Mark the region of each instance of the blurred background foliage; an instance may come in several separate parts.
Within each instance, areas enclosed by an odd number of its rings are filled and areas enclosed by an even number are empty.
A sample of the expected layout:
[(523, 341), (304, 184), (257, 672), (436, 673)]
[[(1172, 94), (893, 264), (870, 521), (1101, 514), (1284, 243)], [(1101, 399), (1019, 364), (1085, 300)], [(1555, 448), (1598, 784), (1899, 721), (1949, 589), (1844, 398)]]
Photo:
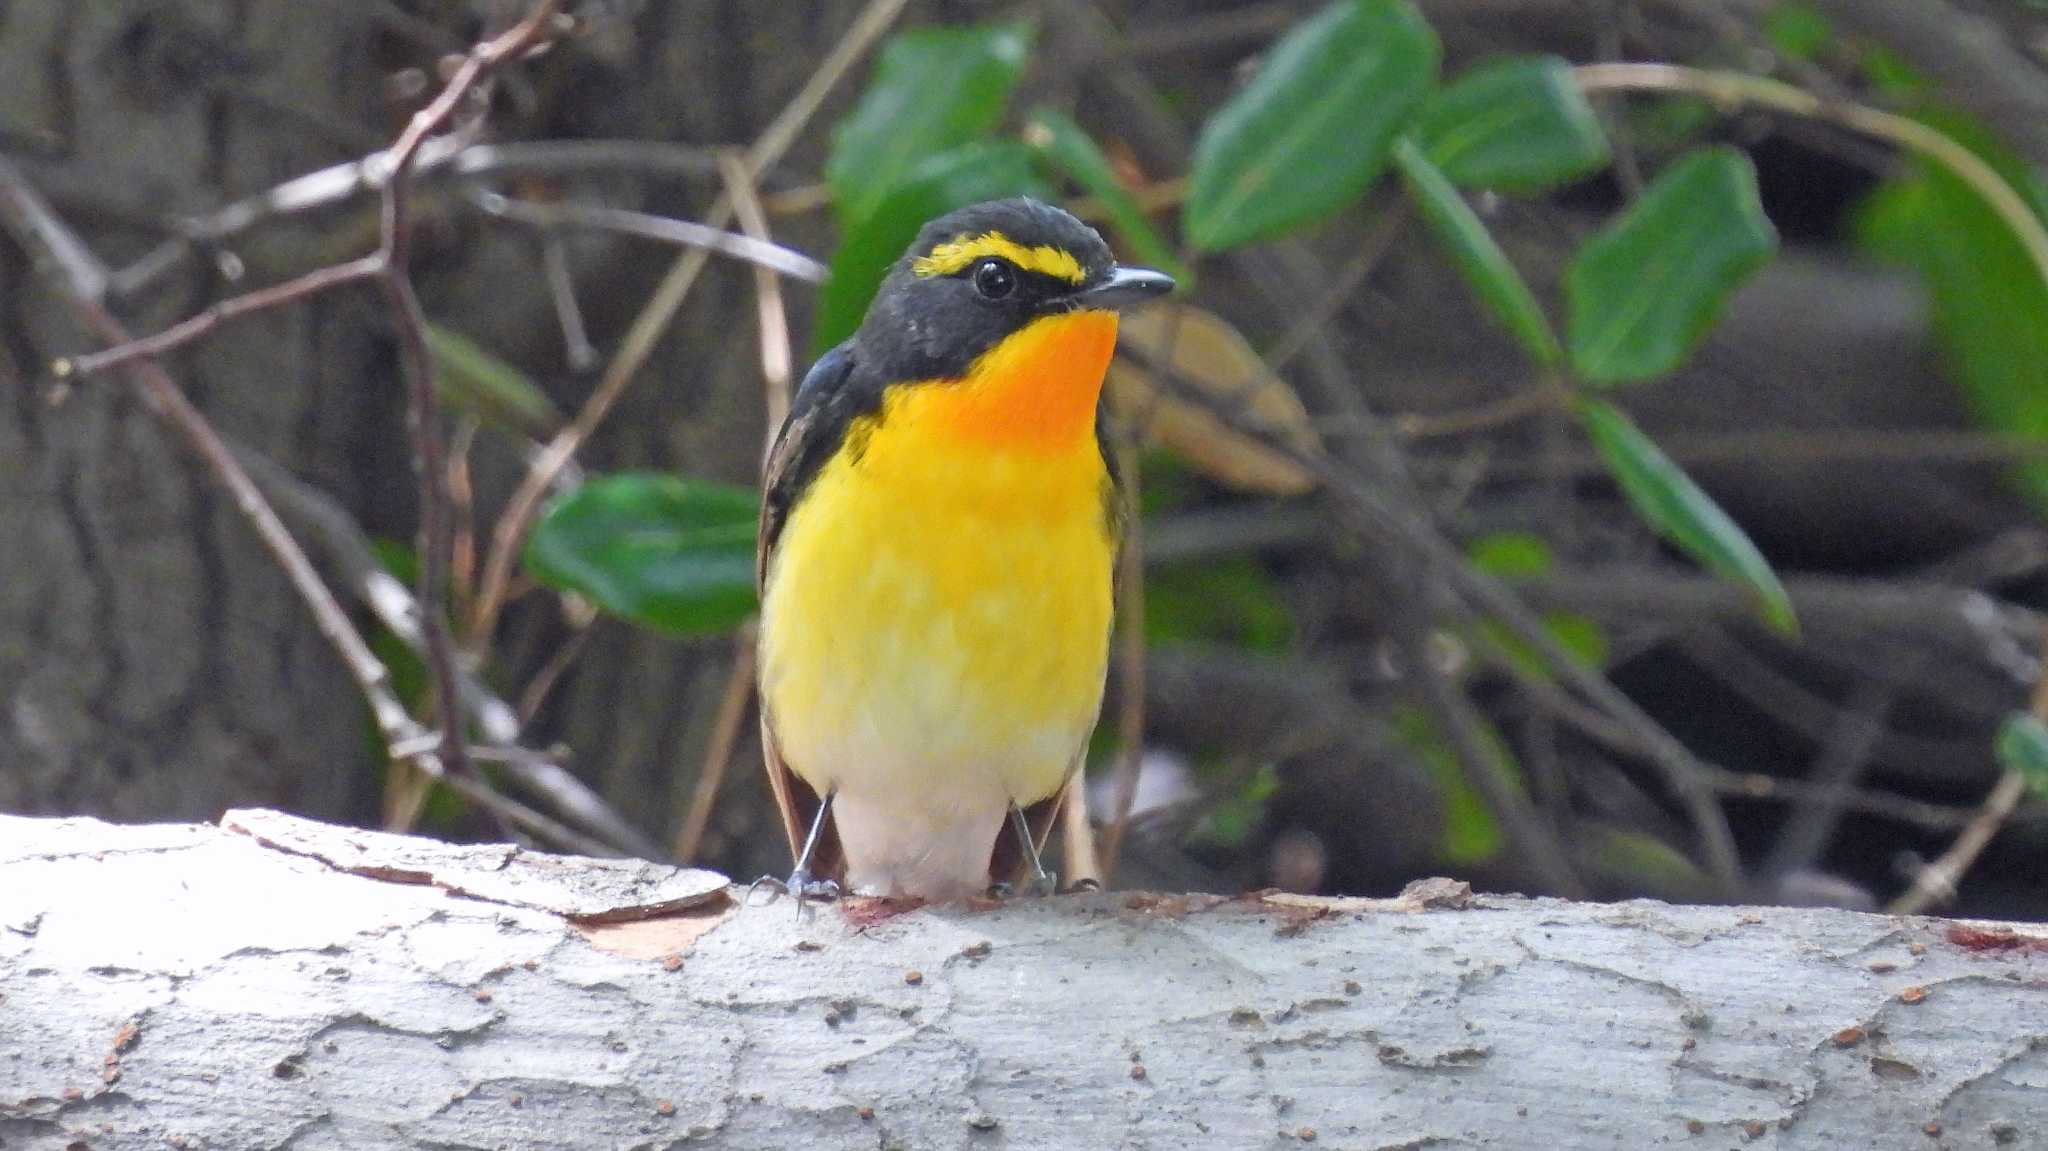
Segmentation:
[[(888, 3), (773, 13), (748, 5), (585, 3), (565, 38), (503, 85), (457, 146), (471, 156), (518, 141), (618, 141), (607, 162), (451, 166), (434, 180), (419, 278), (458, 461), (454, 622), (477, 686), (508, 714), (473, 716), (492, 785), (545, 806), (610, 848), (692, 858), (740, 875), (781, 870), (785, 851), (760, 783), (748, 694), (756, 461), (790, 346), (815, 354), (851, 334), (883, 273), (926, 220), (955, 206), (1017, 193), (1064, 202), (1100, 227), (1124, 259), (1174, 273), (1182, 294), (1127, 321), (1108, 392), (1139, 510), (1116, 663), (1087, 788), (1094, 819), (1119, 825), (1118, 885), (1382, 892), (1423, 873), (1556, 893), (1879, 905), (1945, 900), (1958, 877), (1966, 911), (2048, 918), (2048, 695), (2039, 695), (2048, 511), (2048, 11), (1959, 0), (1487, 4), (1474, 0), (1203, 3), (912, 3), (831, 91), (788, 155), (736, 187), (715, 149), (742, 147)], [(238, 41), (205, 4), (130, 6), (49, 32), (45, 52), (153, 52), (201, 75), (277, 67), (276, 35), (315, 22), (368, 62), (339, 88), (346, 126), (262, 181), (215, 156), (162, 209), (107, 202), (108, 157), (23, 130), (38, 113), (19, 91), (7, 150), (136, 285), (124, 302), (152, 328), (211, 300), (361, 250), (371, 199), (339, 193), (313, 211), (271, 194), (257, 221), (228, 222), (220, 207), (366, 150), (427, 92), (433, 57), (517, 16), (517, 3), (272, 14)], [(181, 363), (208, 413), (279, 462), (401, 581), (415, 564), (394, 370), (374, 317), (345, 312), (225, 329), (213, 341), (274, 348)], [(464, 837), (493, 833), (482, 812), (358, 737), (284, 724), (272, 775), (209, 774), (204, 744), (112, 771), (104, 761), (149, 753), (89, 729), (125, 723), (115, 703), (75, 737), (32, 739), (52, 696), (20, 668), (62, 653), (21, 629), (14, 645), (10, 807), (173, 818), (255, 801)], [(778, 241), (823, 262), (822, 283), (794, 253), (773, 292), (743, 262), (714, 260), (625, 404), (590, 436), (523, 542), (498, 517), (535, 452), (590, 403), (665, 263), (644, 220), (709, 220), (739, 191)], [(284, 434), (245, 417), (265, 364), (335, 363), (331, 324), (371, 332), (348, 396), (304, 400)], [(10, 252), (13, 363), (24, 393), (71, 336), (38, 303), (30, 263)], [(24, 478), (106, 466), (50, 447), (106, 397), (21, 412)], [(375, 648), (422, 715), (431, 699), (413, 648), (387, 629)], [(136, 534), (109, 530), (80, 562), (104, 581)], [(357, 773), (363, 785), (307, 787), (291, 771)], [(503, 598), (488, 577), (493, 550), (519, 559)], [(185, 508), (162, 516), (166, 534), (209, 532)], [(336, 432), (332, 404), (382, 407)]]

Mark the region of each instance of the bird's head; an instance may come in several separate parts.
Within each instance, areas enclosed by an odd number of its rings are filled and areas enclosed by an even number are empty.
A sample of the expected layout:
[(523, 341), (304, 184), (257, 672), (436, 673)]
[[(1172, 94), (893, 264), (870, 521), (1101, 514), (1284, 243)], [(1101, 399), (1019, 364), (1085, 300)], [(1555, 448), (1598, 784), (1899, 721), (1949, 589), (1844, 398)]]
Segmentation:
[(1117, 266), (1108, 246), (1094, 230), (1062, 209), (1026, 197), (985, 202), (955, 211), (928, 223), (902, 258), (893, 265), (871, 306), (857, 337), (863, 360), (897, 379), (958, 379), (968, 376), (979, 361), (1020, 334), (1049, 351), (1069, 339), (1114, 337), (1114, 310), (1162, 295), (1175, 286), (1162, 272)]

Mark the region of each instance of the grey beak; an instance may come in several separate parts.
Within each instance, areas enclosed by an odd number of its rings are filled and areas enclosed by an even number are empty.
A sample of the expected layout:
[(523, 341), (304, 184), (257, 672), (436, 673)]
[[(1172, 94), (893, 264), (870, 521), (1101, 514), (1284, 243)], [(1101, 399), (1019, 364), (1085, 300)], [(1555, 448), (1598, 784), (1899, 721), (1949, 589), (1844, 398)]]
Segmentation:
[(1169, 276), (1153, 270), (1118, 266), (1114, 269), (1108, 279), (1075, 295), (1072, 299), (1078, 308), (1113, 309), (1131, 306), (1168, 293), (1175, 287), (1175, 281)]

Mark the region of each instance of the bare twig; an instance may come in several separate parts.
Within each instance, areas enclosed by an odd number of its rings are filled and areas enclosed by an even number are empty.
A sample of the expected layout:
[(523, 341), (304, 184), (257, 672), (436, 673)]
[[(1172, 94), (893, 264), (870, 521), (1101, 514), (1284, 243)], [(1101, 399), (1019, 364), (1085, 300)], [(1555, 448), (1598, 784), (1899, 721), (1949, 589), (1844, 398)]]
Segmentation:
[[(793, 358), (792, 341), (779, 281), (765, 266), (756, 264), (755, 275), (760, 348), (765, 391), (766, 435), (771, 443), (789, 411)], [(732, 200), (740, 225), (748, 237), (759, 243), (771, 243), (768, 226), (751, 174), (738, 154), (728, 151), (720, 154), (721, 168), (728, 197)]]
[(695, 781), (691, 803), (675, 840), (674, 857), (686, 865), (696, 860), (709, 819), (740, 738), (754, 690), (755, 658), (755, 629), (751, 626), (743, 627), (735, 638), (733, 665), (714, 720), (704, 758)]
[(448, 497), (432, 357), (426, 341), (424, 316), (409, 275), (412, 233), (409, 175), (423, 143), (452, 117), (460, 103), (502, 63), (520, 56), (543, 40), (552, 24), (559, 0), (538, 0), (526, 16), (510, 30), (476, 47), (455, 71), (439, 95), (413, 117), (390, 151), (392, 173), (383, 190), (380, 250), (384, 267), (378, 282), (390, 306), (410, 381), (410, 417), (420, 482), (421, 561), (417, 593), (422, 609), (422, 628), (442, 732), (440, 758), (450, 774), (468, 775), (463, 713), (459, 705), (454, 653), (443, 613), (448, 602), (446, 583), (450, 557)]
[(1113, 876), (1132, 813), (1144, 754), (1146, 643), (1145, 633), (1144, 544), (1140, 494), (1140, 453), (1136, 450), (1135, 427), (1124, 427), (1112, 439), (1123, 483), (1124, 537), (1118, 559), (1117, 614), (1122, 622), (1115, 635), (1119, 703), (1118, 728), (1118, 755), (1115, 767), (1113, 807), (1098, 848), (1098, 870), (1104, 883)]
[(1062, 879), (1068, 886), (1092, 881), (1100, 886), (1106, 883), (1087, 807), (1087, 787), (1085, 775), (1077, 772), (1067, 788), (1061, 816), (1064, 856)]
[(578, 656), (589, 637), (597, 614), (596, 608), (579, 597), (563, 597), (563, 611), (571, 630), (570, 635), (527, 684), (521, 695), (517, 713), (521, 727), (532, 723), (561, 677)]
[(566, 361), (573, 372), (587, 372), (599, 363), (601, 355), (589, 339), (568, 261), (567, 246), (559, 232), (544, 231), (540, 238), (543, 269), (564, 341)]
[(1443, 725), (1444, 733), (1462, 765), (1467, 782), (1479, 793), (1506, 829), (1512, 842), (1552, 893), (1571, 898), (1583, 898), (1587, 890), (1552, 828), (1539, 816), (1530, 801), (1500, 765), (1498, 756), (1485, 744), (1479, 710), (1428, 652), (1430, 627), (1420, 620), (1403, 624), (1403, 650), (1425, 702)]
[(1896, 915), (1919, 914), (1931, 906), (1954, 899), (1958, 883), (2003, 826), (2026, 793), (2028, 785), (2024, 773), (2009, 768), (1999, 778), (1976, 815), (1942, 856), (1919, 870), (1909, 888), (1887, 906), (1886, 912)]
[[(1976, 815), (1942, 856), (1918, 872), (1908, 890), (1886, 907), (1891, 914), (1917, 914), (1930, 905), (1954, 899), (1959, 881), (2004, 826), (2030, 787), (2025, 774), (2016, 767), (2008, 767), (1997, 781)], [(2048, 668), (2034, 682), (2029, 709), (2034, 717), (2048, 723)], [(2043, 649), (2048, 651), (2048, 624), (2042, 626)]]
[(1759, 872), (1765, 876), (1780, 877), (1810, 868), (1823, 854), (1846, 806), (1846, 798), (1871, 760), (1871, 754), (1885, 733), (1887, 718), (1898, 698), (1900, 690), (1895, 683), (1867, 678), (1857, 686), (1823, 749), (1806, 776), (1818, 789), (1816, 794), (1795, 799), (1784, 826)]
[[(363, 529), (339, 503), (259, 453), (231, 444), (235, 456), (298, 538), (307, 541), (329, 584), (353, 596), (411, 651), (424, 655), (418, 605), (409, 589), (381, 566)], [(481, 757), (505, 764), (503, 774), (519, 787), (545, 798), (558, 816), (606, 842), (611, 851), (651, 859), (661, 858), (662, 850), (547, 754), (514, 746), (527, 719), (467, 669), (458, 665), (462, 702), (484, 745)], [(547, 668), (528, 688), (529, 696), (549, 679)]]
[(74, 375), (88, 376), (139, 358), (156, 357), (206, 335), (225, 322), (309, 297), (331, 289), (376, 278), (385, 273), (385, 254), (380, 252), (344, 263), (323, 267), (285, 282), (222, 301), (158, 333), (98, 352), (57, 360), (52, 369), (60, 381)]
[(789, 248), (698, 223), (629, 210), (567, 202), (545, 203), (523, 200), (485, 191), (471, 197), (473, 203), (485, 214), (545, 229), (582, 228), (611, 232), (687, 247), (704, 249), (813, 283), (824, 281), (827, 266)]
[[(564, 428), (533, 462), (499, 518), (468, 632), (473, 647), (481, 648), (493, 630), (510, 581), (513, 565), (541, 502), (556, 477), (601, 424), (655, 348), (706, 265), (708, 252), (694, 247), (680, 255), (641, 310), (623, 340), (620, 350), (574, 420)], [(908, 0), (871, 0), (800, 91), (763, 132), (745, 157), (748, 174), (755, 179), (784, 155), (830, 91), (895, 20)], [(707, 213), (704, 226), (720, 230), (733, 218), (731, 199), (722, 196)]]
[[(422, 145), (412, 173), (416, 183), (427, 177), (478, 179), (511, 174), (553, 174), (619, 170), (651, 175), (709, 176), (716, 173), (715, 159), (708, 149), (652, 141), (598, 140), (474, 143), (459, 135), (428, 140)], [(310, 172), (206, 214), (174, 219), (169, 226), (178, 234), (113, 275), (109, 288), (117, 297), (137, 293), (180, 264), (198, 246), (219, 244), (269, 220), (330, 207), (383, 189), (392, 171), (391, 152), (383, 149), (361, 159)]]
[(1273, 346), (1266, 358), (1272, 370), (1278, 373), (1294, 360), (1327, 326), (1343, 305), (1369, 277), (1399, 237), (1408, 220), (1405, 200), (1393, 200), (1380, 212), (1355, 253), (1341, 269), (1313, 307), (1301, 314)]

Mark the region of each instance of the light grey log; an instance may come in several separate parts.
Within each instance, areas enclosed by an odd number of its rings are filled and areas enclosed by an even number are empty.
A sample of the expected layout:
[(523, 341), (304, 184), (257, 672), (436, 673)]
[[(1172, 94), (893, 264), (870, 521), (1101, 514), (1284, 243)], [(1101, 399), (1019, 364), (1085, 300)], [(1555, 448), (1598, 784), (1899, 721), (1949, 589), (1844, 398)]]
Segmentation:
[(1450, 881), (1426, 881), (1394, 901), (1108, 895), (891, 914), (870, 904), (823, 909), (799, 921), (788, 901), (738, 910), (713, 876), (664, 868), (433, 844), (241, 811), (216, 828), (0, 818), (0, 1146), (15, 1149), (646, 1148), (1380, 1148), (2040, 1148), (2048, 1145), (2048, 947), (2013, 928), (1811, 910), (1612, 905), (1470, 896)]

